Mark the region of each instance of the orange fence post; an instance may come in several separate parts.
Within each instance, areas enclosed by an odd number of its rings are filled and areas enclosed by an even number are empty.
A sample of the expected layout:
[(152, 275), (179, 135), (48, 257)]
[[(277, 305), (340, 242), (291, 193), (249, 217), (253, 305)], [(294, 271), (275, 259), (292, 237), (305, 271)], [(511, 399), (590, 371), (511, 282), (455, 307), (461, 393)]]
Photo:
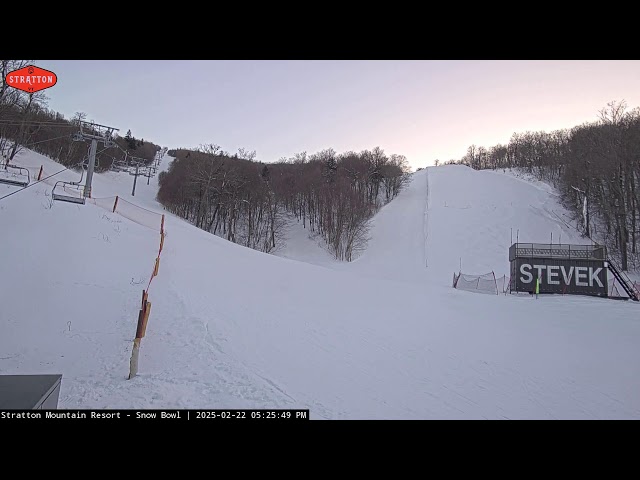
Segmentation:
[(120, 197), (116, 196), (113, 208), (113, 211), (111, 212), (115, 213), (117, 206), (118, 202), (118, 198)]
[(145, 310), (143, 316), (142, 331), (141, 333), (143, 338), (145, 336), (148, 320), (150, 313), (151, 306), (151, 302), (147, 302)]
[(151, 304), (148, 300), (148, 292), (143, 289), (142, 296), (142, 303), (141, 308), (139, 311), (135, 338), (130, 361), (130, 370), (128, 379), (131, 379), (137, 375), (140, 344), (141, 340), (144, 336), (146, 331), (146, 325), (150, 311)]
[[(137, 375), (138, 367), (139, 353), (141, 340), (145, 335), (151, 308), (151, 302), (148, 301), (148, 291), (143, 289), (141, 307), (139, 311), (135, 338), (130, 361), (130, 370), (128, 379), (131, 379)], [(160, 256), (163, 249), (165, 235), (164, 226), (165, 215), (163, 214), (161, 218), (161, 222), (160, 235), (161, 235), (158, 255), (155, 260), (153, 273), (149, 282), (149, 287), (153, 278), (158, 275), (160, 260)], [(116, 196), (112, 212), (115, 213), (120, 196)]]
[(138, 320), (137, 324), (136, 335), (136, 339), (141, 339), (142, 337), (143, 326), (144, 320), (144, 310), (139, 310)]

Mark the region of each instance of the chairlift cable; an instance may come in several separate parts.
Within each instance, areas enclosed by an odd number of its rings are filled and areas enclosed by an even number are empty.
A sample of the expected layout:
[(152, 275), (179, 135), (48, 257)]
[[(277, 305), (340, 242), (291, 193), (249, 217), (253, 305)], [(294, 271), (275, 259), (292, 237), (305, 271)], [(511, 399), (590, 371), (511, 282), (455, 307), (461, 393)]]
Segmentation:
[(49, 139), (47, 139), (32, 143), (26, 145), (22, 145), (23, 148), (29, 148), (29, 147), (37, 144), (42, 143), (49, 141), (52, 141), (64, 138), (68, 138), (70, 136), (68, 135), (63, 135), (65, 136), (56, 137)]

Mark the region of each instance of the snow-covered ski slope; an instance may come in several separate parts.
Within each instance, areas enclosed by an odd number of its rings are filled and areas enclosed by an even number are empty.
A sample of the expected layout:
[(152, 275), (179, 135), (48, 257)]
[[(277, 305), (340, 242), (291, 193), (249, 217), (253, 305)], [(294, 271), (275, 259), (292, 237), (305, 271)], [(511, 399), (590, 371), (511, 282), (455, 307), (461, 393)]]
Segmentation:
[[(508, 249), (512, 226), (522, 241), (546, 241), (552, 231), (566, 242), (584, 242), (553, 217), (563, 213), (547, 189), (497, 172), (476, 172), (459, 165), (418, 171), (405, 192), (375, 215), (369, 247), (356, 261), (346, 265), (331, 260), (301, 232), (279, 255), (267, 255), (228, 242), (166, 214), (167, 234), (159, 272), (150, 289), (151, 315), (142, 345), (138, 378), (126, 380), (140, 297), (157, 253), (158, 232), (94, 205), (47, 204), (49, 186), (38, 185), (0, 202), (0, 374), (63, 373), (60, 408), (310, 408), (312, 418), (348, 419), (533, 418), (640, 418), (640, 326), (638, 304), (586, 297), (527, 297), (479, 295), (451, 289), (451, 278), (461, 259), (463, 273), (508, 273)], [(94, 175), (94, 197), (120, 196), (150, 210), (166, 213), (154, 200), (158, 180), (139, 178), (135, 198), (130, 195), (133, 177), (118, 172)], [(43, 165), (54, 173), (60, 166), (28, 151), (16, 163)], [(17, 188), (0, 185), (0, 196)], [(167, 168), (170, 158), (165, 156), (160, 169)]]

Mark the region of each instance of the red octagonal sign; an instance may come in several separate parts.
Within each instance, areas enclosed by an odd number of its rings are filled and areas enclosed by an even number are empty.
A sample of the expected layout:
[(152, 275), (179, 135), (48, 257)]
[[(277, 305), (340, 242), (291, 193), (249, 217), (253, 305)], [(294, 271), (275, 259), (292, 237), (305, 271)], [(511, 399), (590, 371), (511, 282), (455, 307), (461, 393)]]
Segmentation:
[(35, 66), (28, 66), (11, 72), (6, 75), (6, 84), (10, 86), (29, 93), (32, 93), (52, 87), (57, 83), (57, 77), (55, 73)]

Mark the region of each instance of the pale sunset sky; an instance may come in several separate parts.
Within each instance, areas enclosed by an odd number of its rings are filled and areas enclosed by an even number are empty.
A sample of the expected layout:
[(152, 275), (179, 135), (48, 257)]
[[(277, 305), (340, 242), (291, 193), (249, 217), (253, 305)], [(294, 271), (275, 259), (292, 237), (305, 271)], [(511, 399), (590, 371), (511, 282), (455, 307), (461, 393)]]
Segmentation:
[(435, 160), (461, 159), (470, 144), (487, 147), (508, 141), (514, 132), (568, 128), (597, 118), (598, 111), (611, 101), (625, 100), (630, 108), (640, 107), (640, 61), (599, 61), (555, 60), (551, 61), (475, 60), (356, 61), (286, 60), (234, 61), (130, 60), (40, 60), (34, 65), (56, 72), (59, 83), (46, 91), (50, 108), (70, 118), (77, 111), (86, 112), (90, 120), (118, 128), (123, 136), (129, 128), (133, 135), (166, 147), (194, 147), (211, 142), (234, 154), (240, 147), (257, 151), (257, 160), (271, 162), (304, 151), (310, 154), (329, 147), (339, 152), (380, 147), (387, 152), (405, 155), (413, 169), (433, 164)]

